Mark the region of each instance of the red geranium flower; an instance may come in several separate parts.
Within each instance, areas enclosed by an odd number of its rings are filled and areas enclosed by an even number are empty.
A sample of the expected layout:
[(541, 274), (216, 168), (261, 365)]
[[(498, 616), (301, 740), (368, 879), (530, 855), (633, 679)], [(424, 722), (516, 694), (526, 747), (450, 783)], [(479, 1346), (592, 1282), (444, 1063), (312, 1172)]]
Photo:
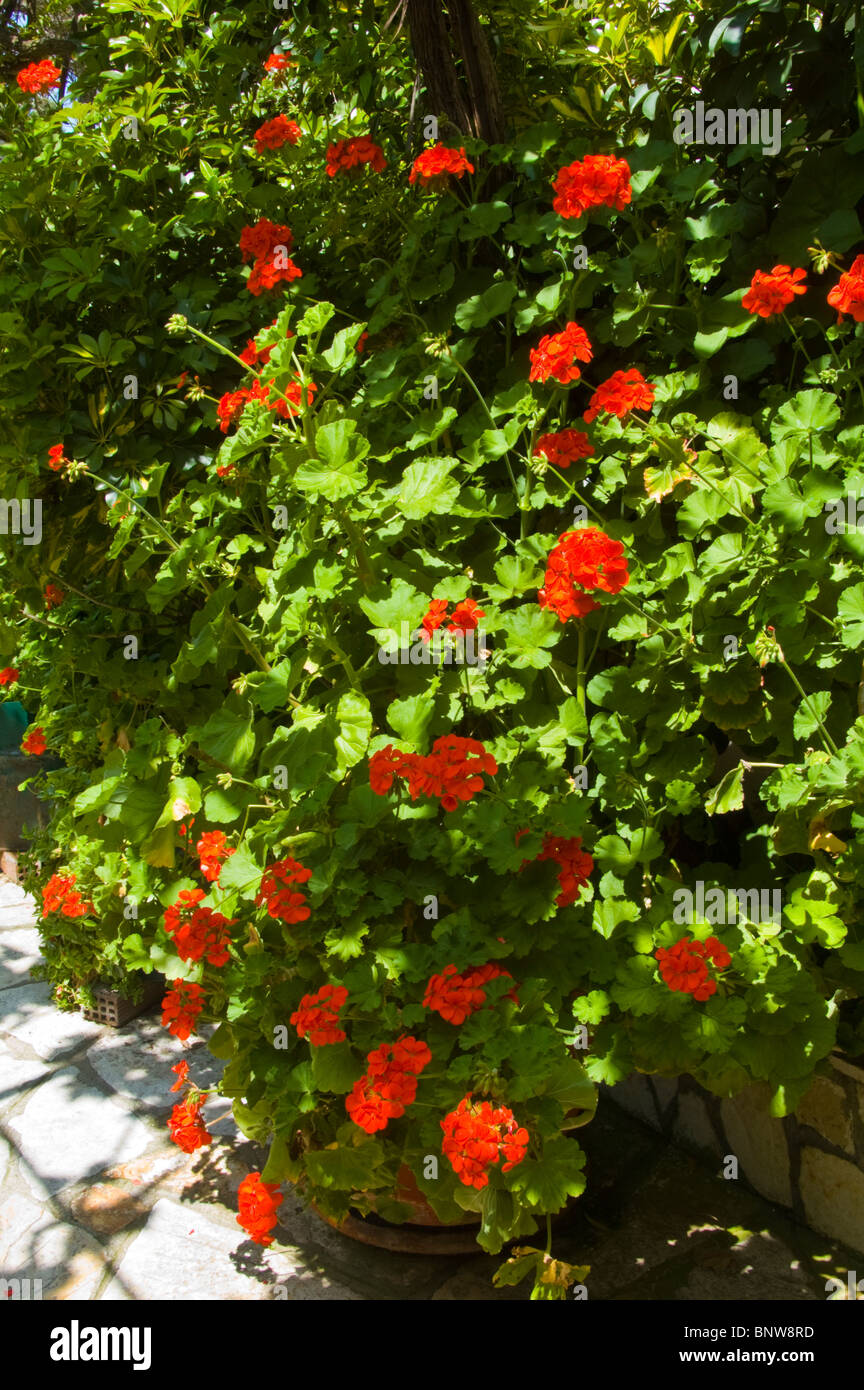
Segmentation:
[(200, 861), (200, 872), (208, 881), (218, 883), (223, 861), (235, 853), (235, 849), (227, 844), (226, 836), (224, 832), (218, 830), (204, 833), (197, 843), (196, 848)]
[(286, 143), (296, 145), (302, 134), (301, 129), (297, 123), (283, 115), (279, 115), (264, 123), (255, 133), (254, 137), (258, 152), (263, 153), (266, 149), (275, 150), (280, 148)]
[(485, 616), (485, 610), (481, 609), (474, 599), (468, 597), (455, 605), (447, 627), (448, 631), (453, 634), (463, 634), (476, 629), (479, 621)]
[(530, 1139), (528, 1131), (518, 1125), (512, 1110), (505, 1106), (493, 1107), (489, 1101), (474, 1103), (470, 1092), (440, 1123), (445, 1136), (441, 1149), (462, 1183), (480, 1189), (489, 1184), (488, 1170), (503, 1159), (502, 1172), (508, 1171), (524, 1159)]
[(633, 409), (651, 410), (654, 402), (654, 389), (636, 368), (632, 368), (626, 371), (617, 371), (594, 391), (587, 410), (583, 417), (586, 423), (591, 423), (601, 411), (622, 418)]
[(255, 899), (255, 905), (265, 904), (270, 917), (290, 924), (307, 920), (311, 914), (304, 893), (291, 891), (290, 885), (304, 883), (312, 877), (312, 871), (287, 855), (283, 860), (277, 861), (263, 873), (259, 891)]
[(589, 155), (582, 159), (560, 169), (553, 184), (556, 194), (552, 207), (564, 218), (578, 218), (591, 207), (605, 205), (621, 210), (631, 201), (630, 170), (626, 161), (615, 156), (601, 155)]
[(55, 66), (52, 60), (46, 59), (36, 63), (32, 63), (17, 73), (16, 81), (22, 90), (32, 94), (41, 94), (58, 85), (61, 74), (61, 69)]
[[(462, 975), (457, 974), (455, 963), (447, 965), (441, 974), (434, 975), (428, 980), (422, 1006), (439, 1013), (446, 1021), (459, 1025), (486, 1003), (486, 996), (483, 986), (491, 980), (502, 976), (511, 979), (510, 973), (491, 963)], [(515, 990), (511, 990), (508, 996), (518, 1001)]]
[(188, 1063), (184, 1058), (170, 1069), (177, 1075), (178, 1079), (169, 1089), (173, 1092), (182, 1090), (188, 1079), (189, 1071), (189, 1067)]
[(705, 1001), (717, 991), (717, 981), (709, 975), (708, 960), (712, 962), (716, 970), (723, 970), (731, 964), (731, 957), (726, 947), (714, 936), (703, 942), (692, 940), (685, 936), (670, 948), (658, 948), (655, 953), (663, 980), (672, 992), (688, 992), (698, 1001)]
[(422, 620), (419, 635), (422, 641), (428, 644), (432, 633), (440, 627), (445, 620), (449, 601), (442, 599), (431, 599), (426, 614)]
[(555, 611), (563, 623), (570, 616), (583, 617), (599, 605), (584, 591), (597, 589), (614, 595), (629, 583), (629, 573), (622, 543), (614, 540), (597, 528), (588, 527), (563, 533), (549, 555), (543, 588), (538, 593), (539, 606)]
[(369, 337), (368, 331), (364, 330), (361, 334), (355, 346), (355, 352), (359, 355), (365, 350), (366, 344)]
[(474, 173), (474, 166), (468, 161), (464, 147), (458, 149), (448, 148), (439, 142), (432, 147), (422, 152), (414, 161), (409, 177), (409, 183), (413, 184), (419, 181), (423, 187), (440, 187), (451, 177), (461, 178), (466, 172)]
[(42, 908), (44, 916), (58, 911), (69, 919), (81, 918), (95, 911), (92, 902), (85, 902), (80, 893), (73, 891), (77, 876), (73, 874), (65, 876), (54, 874), (42, 889)]
[(44, 597), (46, 608), (50, 609), (63, 603), (65, 596), (65, 591), (50, 583), (45, 588), (44, 593)]
[(471, 800), (475, 793), (483, 789), (482, 773), (496, 775), (499, 766), (479, 741), (450, 734), (437, 738), (429, 755), (407, 754), (388, 745), (371, 756), (369, 765), (370, 785), (376, 794), (383, 795), (390, 790), (394, 776), (407, 780), (412, 801), (420, 794), (439, 798), (442, 808), (448, 812), (456, 810), (460, 802)]
[(848, 272), (842, 273), (837, 284), (827, 295), (827, 303), (838, 311), (837, 323), (841, 323), (842, 314), (849, 314), (856, 323), (864, 322), (864, 255), (858, 255)]
[(303, 995), (297, 1010), (290, 1017), (291, 1024), (295, 1026), (299, 1037), (307, 1037), (312, 1046), (321, 1046), (346, 1040), (347, 1035), (339, 1026), (339, 1011), (348, 998), (348, 990), (343, 986), (328, 984), (315, 993)]
[(38, 756), (44, 754), (47, 746), (43, 729), (39, 725), (28, 730), (21, 744), (21, 750), (27, 754)]
[(542, 850), (537, 856), (537, 861), (555, 860), (559, 865), (559, 883), (561, 890), (556, 899), (556, 904), (561, 907), (569, 906), (577, 900), (583, 887), (587, 885), (594, 866), (593, 857), (581, 849), (581, 837), (561, 837), (546, 833)]
[(375, 172), (383, 172), (387, 163), (382, 148), (368, 137), (364, 136), (345, 139), (332, 143), (328, 147), (326, 157), (326, 174), (333, 179), (338, 173), (345, 173), (359, 169), (366, 165), (370, 166)]
[(19, 679), (20, 673), (18, 669), (10, 666), (0, 670), (0, 687), (13, 684)]
[(266, 59), (263, 65), (266, 72), (272, 75), (275, 79), (282, 75), (287, 68), (294, 65), (290, 61), (290, 50), (288, 54), (279, 54), (273, 53)]
[(194, 1029), (194, 1023), (203, 1008), (204, 1000), (202, 987), (195, 983), (177, 980), (170, 990), (166, 992), (162, 1002), (162, 1025), (168, 1027), (170, 1032), (182, 1041), (186, 1041)]
[(238, 1190), (238, 1211), (237, 1222), (249, 1235), (255, 1244), (266, 1247), (273, 1243), (273, 1238), (269, 1233), (278, 1221), (276, 1213), (284, 1198), (279, 1189), (279, 1183), (263, 1183), (260, 1173), (252, 1172), (241, 1183)]
[(563, 332), (544, 336), (536, 348), (530, 351), (531, 368), (528, 380), (545, 382), (551, 377), (564, 384), (578, 380), (581, 374), (580, 368), (575, 365), (576, 361), (589, 363), (592, 359), (592, 349), (585, 331), (574, 322), (569, 322)]
[(61, 443), (53, 446), (48, 450), (49, 462), (49, 468), (53, 471), (58, 471), (72, 462), (64, 456), (64, 445)]
[(385, 1128), (390, 1118), (398, 1118), (416, 1097), (417, 1078), (433, 1056), (427, 1044), (418, 1039), (404, 1035), (394, 1044), (385, 1044), (368, 1054), (366, 1072), (355, 1084), (346, 1101), (346, 1110), (352, 1121), (369, 1134)]
[(188, 1099), (173, 1107), (172, 1113), (167, 1123), (171, 1140), (187, 1154), (211, 1143), (212, 1137), (200, 1115), (200, 1110), (206, 1099), (202, 1096), (194, 1099)]
[(541, 435), (534, 446), (534, 456), (545, 456), (554, 467), (568, 468), (570, 464), (593, 455), (595, 451), (589, 440), (588, 435), (581, 431), (569, 428), (558, 432)]
[(750, 313), (765, 318), (781, 313), (793, 300), (795, 296), (806, 293), (807, 285), (797, 283), (805, 278), (806, 271), (800, 268), (793, 270), (787, 265), (776, 265), (770, 273), (757, 270), (752, 278), (751, 287), (742, 300), (742, 306)]

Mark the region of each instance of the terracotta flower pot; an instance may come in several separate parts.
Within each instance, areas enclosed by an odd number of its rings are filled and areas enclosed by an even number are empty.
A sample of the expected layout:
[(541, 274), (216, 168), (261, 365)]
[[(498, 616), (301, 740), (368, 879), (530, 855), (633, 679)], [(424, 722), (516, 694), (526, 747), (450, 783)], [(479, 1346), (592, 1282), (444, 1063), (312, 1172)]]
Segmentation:
[(458, 1223), (445, 1223), (440, 1220), (423, 1195), (410, 1168), (402, 1164), (397, 1175), (397, 1185), (390, 1195), (392, 1199), (408, 1205), (413, 1212), (402, 1225), (386, 1221), (374, 1211), (376, 1193), (363, 1194), (374, 1209), (368, 1218), (353, 1212), (341, 1221), (328, 1217), (313, 1204), (313, 1210), (335, 1230), (362, 1243), (402, 1253), (453, 1255), (480, 1252), (475, 1239), (480, 1223), (480, 1216), (466, 1211), (464, 1221)]

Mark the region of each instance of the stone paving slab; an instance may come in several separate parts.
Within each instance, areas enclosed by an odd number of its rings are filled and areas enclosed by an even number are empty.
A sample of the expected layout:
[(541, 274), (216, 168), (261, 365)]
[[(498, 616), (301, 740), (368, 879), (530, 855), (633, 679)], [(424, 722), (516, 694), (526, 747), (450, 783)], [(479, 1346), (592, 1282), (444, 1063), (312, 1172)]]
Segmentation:
[(102, 1030), (99, 1024), (87, 1021), (79, 1014), (58, 1011), (51, 1002), (51, 990), (47, 983), (41, 982), (17, 986), (0, 992), (0, 1034), (6, 1033), (31, 1047), (38, 1056), (49, 1062), (62, 1060), (98, 1038)]
[(26, 1164), (50, 1192), (56, 1192), (67, 1185), (99, 1172), (112, 1163), (141, 1156), (154, 1142), (154, 1133), (150, 1127), (112, 1099), (84, 1082), (77, 1068), (65, 1068), (44, 1081), (8, 1120), (8, 1129), (15, 1138)]
[(0, 1205), (0, 1270), (5, 1278), (25, 1278), (42, 1280), (42, 1298), (91, 1300), (104, 1278), (105, 1262), (101, 1247), (79, 1227), (59, 1220), (43, 1205), (27, 1197), (15, 1194)]
[(204, 1041), (192, 1042), (185, 1046), (162, 1025), (160, 1017), (139, 1018), (122, 1029), (104, 1029), (87, 1054), (90, 1063), (104, 1082), (117, 1094), (142, 1103), (154, 1109), (168, 1110), (181, 1098), (169, 1089), (177, 1079), (171, 1068), (184, 1058), (190, 1066), (190, 1079), (203, 1090), (214, 1086), (221, 1076), (225, 1064), (209, 1054)]
[(39, 946), (39, 934), (35, 927), (16, 927), (7, 928), (0, 937), (0, 990), (25, 982), (31, 969), (41, 958)]
[(28, 925), (36, 921), (36, 901), (17, 884), (13, 883), (4, 876), (0, 876), (0, 932), (10, 926), (14, 928)]

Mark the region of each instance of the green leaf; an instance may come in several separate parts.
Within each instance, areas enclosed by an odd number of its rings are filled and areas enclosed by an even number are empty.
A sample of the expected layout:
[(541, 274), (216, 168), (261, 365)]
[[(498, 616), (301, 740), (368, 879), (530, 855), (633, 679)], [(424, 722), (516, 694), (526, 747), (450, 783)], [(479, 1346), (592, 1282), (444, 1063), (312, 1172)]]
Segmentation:
[(434, 714), (434, 698), (428, 694), (424, 693), (392, 702), (387, 709), (387, 721), (395, 733), (401, 738), (419, 747), (424, 743), (427, 731)]
[(743, 780), (744, 766), (740, 763), (725, 774), (717, 786), (713, 788), (706, 799), (705, 808), (708, 815), (723, 814), (743, 808), (744, 802)]
[(807, 739), (819, 728), (820, 720), (824, 725), (831, 700), (831, 691), (818, 691), (808, 694), (807, 700), (802, 700), (795, 714), (793, 722), (793, 731), (795, 738)]
[(839, 598), (837, 608), (838, 616), (842, 623), (840, 638), (844, 646), (857, 650), (864, 645), (864, 582), (843, 591)]
[(833, 428), (841, 418), (841, 411), (833, 395), (817, 389), (799, 391), (781, 407), (772, 430), (772, 436), (780, 440), (791, 434), (818, 432)]
[(352, 690), (341, 696), (336, 711), (336, 719), (339, 730), (335, 739), (337, 758), (336, 775), (340, 780), (349, 768), (357, 764), (364, 755), (370, 739), (372, 727), (371, 707), (366, 696)]
[(313, 1150), (306, 1154), (306, 1171), (311, 1181), (318, 1186), (352, 1192), (389, 1186), (393, 1178), (386, 1170), (382, 1176), (380, 1170), (387, 1160), (382, 1145), (373, 1140), (357, 1147)]
[(219, 764), (238, 775), (243, 773), (255, 750), (255, 739), (251, 718), (245, 717), (226, 709), (221, 709), (212, 714), (205, 725), (189, 729), (189, 739)]
[(564, 1206), (569, 1198), (580, 1196), (585, 1187), (585, 1177), (581, 1170), (585, 1163), (585, 1154), (576, 1142), (562, 1137), (544, 1144), (542, 1157), (538, 1159), (525, 1158), (511, 1173), (511, 1189), (523, 1203), (540, 1212), (556, 1212)]
[(618, 969), (615, 982), (610, 991), (615, 1001), (623, 1011), (639, 1015), (654, 1013), (658, 1006), (660, 995), (655, 977), (655, 962), (653, 957), (642, 955), (627, 961)]
[(480, 294), (472, 296), (458, 305), (454, 312), (454, 318), (459, 327), (465, 330), (484, 327), (493, 318), (505, 313), (514, 299), (517, 292), (517, 285), (508, 281), (499, 281)]
[(401, 512), (408, 520), (419, 520), (430, 514), (444, 514), (450, 511), (457, 499), (460, 488), (459, 482), (450, 475), (458, 460), (444, 457), (420, 460), (410, 465), (404, 472), (397, 500)]
[(546, 648), (556, 645), (560, 634), (560, 624), (553, 613), (531, 605), (527, 605), (502, 615), (501, 623), (506, 635), (508, 662), (516, 670), (528, 667), (540, 669), (549, 665), (552, 659)]
[(263, 869), (257, 862), (245, 843), (241, 843), (234, 853), (223, 862), (220, 874), (219, 885), (224, 892), (232, 891), (237, 892), (239, 896), (247, 900), (253, 899), (259, 890)]
[(295, 326), (295, 332), (298, 337), (309, 337), (318, 334), (327, 324), (336, 312), (334, 305), (325, 301), (321, 301), (310, 306)]
[(363, 1059), (355, 1055), (347, 1041), (312, 1047), (312, 1069), (316, 1090), (340, 1095), (348, 1093), (364, 1071)]

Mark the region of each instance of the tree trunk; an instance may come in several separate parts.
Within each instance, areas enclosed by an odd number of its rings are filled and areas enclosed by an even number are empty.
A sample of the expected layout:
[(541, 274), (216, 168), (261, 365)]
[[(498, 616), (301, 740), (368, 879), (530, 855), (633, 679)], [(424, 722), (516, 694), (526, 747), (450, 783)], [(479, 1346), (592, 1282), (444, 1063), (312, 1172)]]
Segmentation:
[[(461, 131), (492, 144), (501, 140), (501, 107), (497, 82), (487, 41), (469, 0), (405, 0), (405, 8), (415, 54), (425, 82), (430, 102), (436, 113), (444, 115)], [(458, 75), (453, 52), (462, 62), (464, 80)]]

